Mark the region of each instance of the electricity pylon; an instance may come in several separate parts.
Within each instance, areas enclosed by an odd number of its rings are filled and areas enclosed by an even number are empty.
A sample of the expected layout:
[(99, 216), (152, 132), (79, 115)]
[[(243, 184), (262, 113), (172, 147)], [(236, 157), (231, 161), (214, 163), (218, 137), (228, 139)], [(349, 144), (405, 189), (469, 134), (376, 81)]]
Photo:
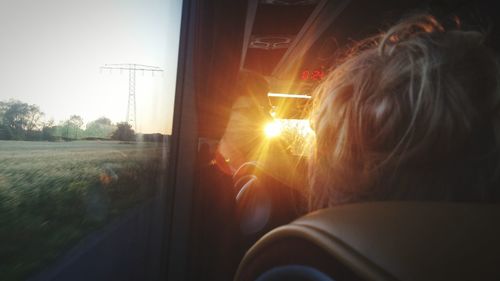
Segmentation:
[(132, 126), (135, 131), (137, 131), (136, 98), (135, 92), (136, 82), (136, 71), (148, 72), (152, 72), (153, 77), (155, 72), (162, 72), (163, 70), (159, 67), (155, 66), (151, 66), (139, 64), (107, 64), (101, 67), (101, 72), (103, 69), (108, 70), (113, 70), (128, 71), (129, 77), (129, 88), (128, 101), (126, 113), (126, 117), (125, 121)]

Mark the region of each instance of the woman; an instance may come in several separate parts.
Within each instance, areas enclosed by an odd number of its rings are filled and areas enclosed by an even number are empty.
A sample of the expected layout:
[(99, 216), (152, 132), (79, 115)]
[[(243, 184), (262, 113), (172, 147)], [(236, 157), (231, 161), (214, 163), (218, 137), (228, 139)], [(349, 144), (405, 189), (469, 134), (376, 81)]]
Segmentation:
[(493, 53), (482, 44), (483, 35), (475, 31), (447, 30), (433, 17), (428, 15), (418, 15), (402, 21), (384, 33), (363, 42), (354, 49), (343, 63), (332, 71), (315, 93), (315, 104), (311, 121), (316, 133), (316, 144), (310, 167), (309, 177), (311, 188), (310, 208), (315, 209), (346, 203), (382, 200), (416, 200), (497, 201), (499, 192), (499, 147), (495, 134), (500, 96), (498, 90), (498, 67)]

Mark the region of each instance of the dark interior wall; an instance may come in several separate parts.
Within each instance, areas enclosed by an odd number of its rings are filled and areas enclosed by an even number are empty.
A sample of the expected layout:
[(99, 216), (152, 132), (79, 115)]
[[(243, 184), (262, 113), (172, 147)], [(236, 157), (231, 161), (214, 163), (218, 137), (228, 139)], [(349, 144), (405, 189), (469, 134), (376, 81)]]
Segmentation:
[(233, 88), (238, 74), (243, 38), (246, 13), (246, 1), (222, 0), (200, 1), (199, 18), (199, 24), (197, 30), (197, 49), (195, 54), (196, 78), (196, 87), (199, 128), (199, 137), (220, 138), (225, 128), (225, 123), (228, 119), (230, 108), (234, 100)]
[[(235, 83), (239, 72), (245, 24), (247, 1), (243, 0), (197, 0), (200, 6), (197, 11), (196, 49), (194, 54), (195, 84), (198, 124), (198, 136), (202, 138), (219, 139), (224, 132), (231, 108), (237, 94), (234, 90)], [(231, 177), (220, 172), (215, 166), (209, 165), (211, 155), (203, 155), (203, 150), (200, 150), (197, 157), (194, 194), (193, 199), (193, 215), (191, 223), (189, 265), (189, 280), (231, 280), (234, 270), (238, 263), (237, 259), (233, 258), (234, 236), (233, 223), (234, 195), (230, 192), (232, 185)]]

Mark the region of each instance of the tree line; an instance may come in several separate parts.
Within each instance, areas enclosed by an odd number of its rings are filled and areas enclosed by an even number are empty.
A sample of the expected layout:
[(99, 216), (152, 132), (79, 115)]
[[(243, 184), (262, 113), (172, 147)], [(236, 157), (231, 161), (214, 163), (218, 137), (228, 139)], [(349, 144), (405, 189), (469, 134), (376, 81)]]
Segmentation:
[(65, 140), (88, 139), (102, 139), (131, 140), (135, 140), (135, 134), (130, 125), (126, 122), (114, 124), (109, 118), (102, 117), (87, 123), (83, 129), (84, 122), (83, 117), (76, 115), (71, 115), (68, 120), (60, 121), (57, 125), (53, 120), (45, 121), (44, 114), (37, 105), (25, 103), (18, 100), (10, 100), (6, 101), (0, 101), (0, 140), (43, 140), (50, 141)]

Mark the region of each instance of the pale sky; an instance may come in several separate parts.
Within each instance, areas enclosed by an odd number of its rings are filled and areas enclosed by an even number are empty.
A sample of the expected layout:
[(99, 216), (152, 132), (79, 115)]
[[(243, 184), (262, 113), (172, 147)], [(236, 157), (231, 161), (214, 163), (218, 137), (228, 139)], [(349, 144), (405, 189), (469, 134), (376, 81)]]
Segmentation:
[(46, 119), (54, 119), (56, 123), (69, 118), (72, 114), (80, 115), (86, 123), (103, 116), (110, 118), (114, 122), (121, 122), (125, 120), (128, 95), (128, 73), (100, 71), (99, 67), (105, 64), (122, 63), (132, 63), (158, 66), (165, 70), (162, 74), (136, 73), (136, 92), (138, 131), (145, 133), (161, 132), (170, 133), (171, 129), (176, 73), (182, 0), (0, 0), (0, 100), (16, 99), (39, 106), (46, 115)]

